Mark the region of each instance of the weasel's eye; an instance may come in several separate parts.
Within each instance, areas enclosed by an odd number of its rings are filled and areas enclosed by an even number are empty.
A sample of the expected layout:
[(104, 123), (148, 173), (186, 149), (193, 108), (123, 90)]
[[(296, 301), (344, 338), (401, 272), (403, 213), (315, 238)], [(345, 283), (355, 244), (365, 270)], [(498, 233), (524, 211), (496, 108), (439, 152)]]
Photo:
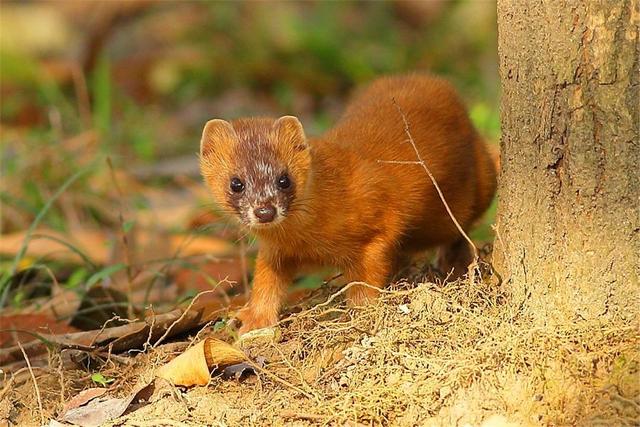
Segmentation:
[(284, 190), (288, 189), (291, 187), (291, 183), (290, 179), (287, 174), (283, 174), (278, 178), (277, 185), (279, 189)]
[(235, 193), (239, 193), (243, 191), (245, 187), (244, 183), (238, 178), (234, 177), (235, 178), (232, 178), (230, 182), (230, 186), (231, 190)]

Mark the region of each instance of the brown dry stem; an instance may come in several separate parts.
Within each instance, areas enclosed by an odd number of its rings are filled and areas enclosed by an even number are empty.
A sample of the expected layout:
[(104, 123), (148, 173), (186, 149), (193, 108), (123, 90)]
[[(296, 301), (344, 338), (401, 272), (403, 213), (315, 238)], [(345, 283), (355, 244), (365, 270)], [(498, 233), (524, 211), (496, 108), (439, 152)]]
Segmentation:
[(29, 359), (20, 341), (17, 341), (17, 344), (20, 348), (27, 364), (28, 370), (32, 379), (34, 387), (38, 405), (41, 425), (45, 425), (45, 419), (44, 417), (42, 401), (39, 387)]
[(394, 98), (391, 99), (393, 103), (401, 116), (404, 127), (404, 131), (416, 155), (417, 161), (378, 161), (382, 163), (407, 164), (420, 165), (424, 170), (432, 182), (449, 216), (461, 235), (468, 242), (473, 254), (473, 260), (468, 269), (468, 273), (472, 283), (474, 283), (478, 277), (478, 261), (479, 263), (478, 249), (459, 223), (448, 204), (435, 178), (428, 167), (421, 154), (416, 144), (410, 131), (410, 126), (404, 112)]

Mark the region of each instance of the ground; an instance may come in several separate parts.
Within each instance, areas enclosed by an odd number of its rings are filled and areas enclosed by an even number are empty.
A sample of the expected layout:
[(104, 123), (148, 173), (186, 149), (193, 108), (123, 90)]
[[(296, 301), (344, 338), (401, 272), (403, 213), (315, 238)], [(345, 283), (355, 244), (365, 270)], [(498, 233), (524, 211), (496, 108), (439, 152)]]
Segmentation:
[[(347, 311), (340, 297), (328, 298), (336, 289), (319, 291), (278, 325), (279, 337), (274, 341), (250, 343), (244, 350), (254, 360), (266, 359), (264, 371), (235, 380), (214, 376), (208, 386), (174, 390), (106, 425), (420, 425), (499, 426), (522, 425), (636, 425), (640, 419), (640, 385), (638, 379), (640, 352), (637, 319), (602, 324), (580, 320), (564, 324), (547, 324), (532, 313), (521, 312), (518, 302), (511, 300), (503, 284), (457, 282), (444, 285), (429, 283), (411, 284), (402, 282), (385, 291), (378, 304)], [(93, 384), (84, 371), (60, 369), (60, 358), (53, 352), (49, 370), (36, 371), (45, 421), (59, 414), (62, 401)], [(109, 394), (126, 395), (137, 385), (151, 381), (158, 366), (171, 358), (171, 342), (124, 360), (110, 360), (100, 372), (120, 379)], [(38, 424), (41, 414), (28, 373), (2, 392), (2, 416), (19, 425)]]

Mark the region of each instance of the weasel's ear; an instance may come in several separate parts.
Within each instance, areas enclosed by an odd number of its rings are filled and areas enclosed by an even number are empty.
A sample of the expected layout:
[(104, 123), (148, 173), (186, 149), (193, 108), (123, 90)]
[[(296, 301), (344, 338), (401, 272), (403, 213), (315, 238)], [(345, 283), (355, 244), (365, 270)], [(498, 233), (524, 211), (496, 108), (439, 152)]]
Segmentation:
[(308, 146), (307, 141), (303, 127), (298, 118), (294, 116), (283, 116), (275, 121), (272, 129), (277, 139), (279, 144), (288, 144), (297, 150), (301, 151), (306, 149)]
[(230, 123), (224, 120), (218, 119), (214, 119), (207, 122), (204, 128), (200, 145), (200, 155), (203, 157), (213, 152), (217, 151), (221, 144), (228, 143), (228, 140), (233, 140), (237, 138), (236, 132)]

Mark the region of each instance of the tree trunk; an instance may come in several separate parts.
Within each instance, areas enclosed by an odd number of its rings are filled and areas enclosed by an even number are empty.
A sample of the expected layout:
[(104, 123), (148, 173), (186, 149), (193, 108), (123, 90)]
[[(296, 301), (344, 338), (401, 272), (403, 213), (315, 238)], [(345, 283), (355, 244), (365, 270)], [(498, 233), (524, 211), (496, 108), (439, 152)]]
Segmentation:
[(639, 38), (640, 10), (638, 0), (513, 1), (498, 0), (498, 19), (500, 71), (503, 91), (501, 106), (501, 173), (498, 193), (499, 203), (494, 251), (496, 269), (510, 286), (516, 301), (545, 320), (568, 320), (635, 316), (639, 308), (640, 244)]

